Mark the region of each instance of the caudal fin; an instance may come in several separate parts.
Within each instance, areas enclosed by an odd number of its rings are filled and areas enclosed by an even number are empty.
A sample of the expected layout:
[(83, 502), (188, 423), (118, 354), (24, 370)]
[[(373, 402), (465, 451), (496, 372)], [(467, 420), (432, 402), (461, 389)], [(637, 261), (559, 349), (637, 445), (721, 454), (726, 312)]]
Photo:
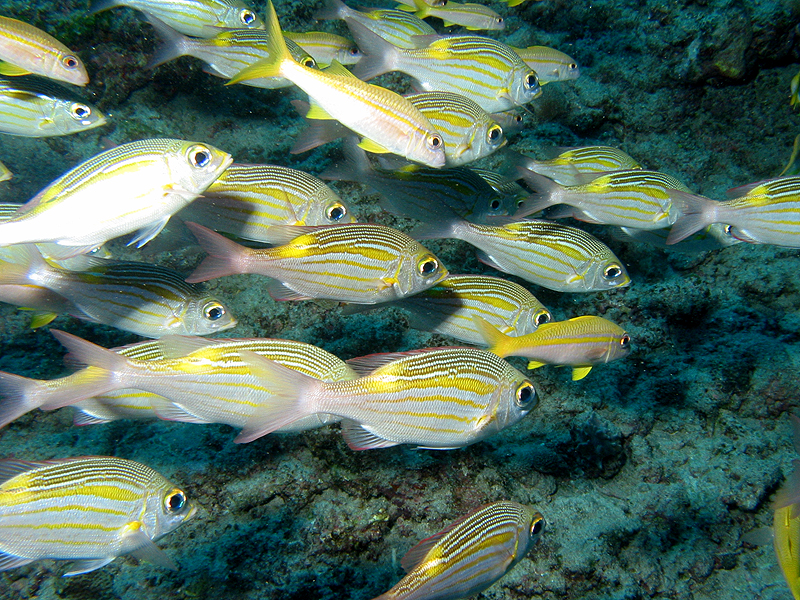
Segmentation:
[(237, 74), (225, 84), (229, 85), (259, 78), (281, 76), (282, 63), (287, 60), (293, 60), (286, 44), (272, 1), (269, 0), (266, 10), (266, 45), (268, 53), (268, 58), (254, 63)]
[(245, 272), (242, 267), (245, 258), (247, 254), (247, 248), (238, 244), (211, 230), (192, 222), (185, 222), (186, 226), (191, 230), (204, 250), (209, 254), (191, 275), (185, 279), (189, 283), (195, 283), (230, 275), (239, 274)]
[(510, 338), (483, 318), (476, 315), (473, 320), (477, 327), (480, 334), (487, 346), (489, 346), (488, 351), (502, 357), (510, 355), (506, 351), (506, 341)]
[(191, 42), (190, 38), (177, 31), (162, 21), (150, 15), (146, 15), (147, 21), (151, 24), (162, 41), (162, 44), (157, 48), (146, 67), (147, 69), (151, 69), (182, 56), (186, 55)]
[(517, 172), (536, 193), (528, 197), (520, 206), (514, 217), (521, 218), (533, 214), (558, 203), (558, 197), (563, 190), (563, 187), (551, 179), (519, 165)]
[(344, 19), (348, 26), (358, 47), (361, 49), (363, 56), (353, 68), (353, 74), (360, 79), (367, 81), (384, 73), (396, 70), (396, 60), (398, 48), (382, 38), (354, 19), (349, 17)]
[(704, 197), (678, 190), (670, 190), (668, 195), (680, 212), (680, 216), (673, 225), (666, 241), (668, 245), (676, 244), (715, 222), (716, 208), (719, 203)]

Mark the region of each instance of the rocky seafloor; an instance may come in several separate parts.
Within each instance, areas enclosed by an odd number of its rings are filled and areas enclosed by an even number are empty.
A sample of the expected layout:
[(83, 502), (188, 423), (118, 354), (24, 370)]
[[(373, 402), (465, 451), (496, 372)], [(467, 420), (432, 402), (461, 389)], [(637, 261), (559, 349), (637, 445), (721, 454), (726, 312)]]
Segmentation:
[[(528, 286), (558, 319), (597, 313), (625, 327), (635, 347), (625, 360), (595, 368), (587, 378), (572, 383), (568, 370), (545, 367), (530, 373), (542, 398), (539, 408), (510, 430), (462, 450), (443, 452), (397, 448), (360, 452), (349, 450), (335, 427), (294, 435), (271, 435), (245, 445), (234, 444), (235, 430), (226, 426), (120, 421), (98, 426), (72, 427), (72, 409), (31, 413), (0, 431), (0, 456), (32, 460), (92, 454), (113, 455), (145, 462), (183, 487), (201, 507), (197, 516), (158, 543), (181, 567), (176, 573), (124, 557), (91, 574), (62, 579), (63, 566), (47, 561), (0, 574), (0, 599), (42, 598), (369, 599), (385, 591), (401, 577), (399, 558), (413, 545), (484, 502), (507, 499), (534, 505), (547, 519), (547, 530), (532, 554), (482, 596), (493, 599), (791, 599), (771, 546), (751, 546), (741, 539), (746, 532), (771, 524), (770, 498), (789, 471), (793, 453), (788, 413), (800, 404), (799, 250), (745, 244), (693, 256), (620, 239), (609, 229), (590, 227), (625, 263), (633, 280), (629, 289), (595, 294), (561, 294)], [(789, 82), (798, 69), (798, 2), (743, 0), (668, 2), (544, 0), (513, 9), (492, 5), (507, 16), (507, 30), (492, 35), (518, 46), (547, 44), (575, 56), (583, 71), (577, 82), (548, 84), (510, 147), (535, 156), (548, 146), (606, 144), (621, 147), (647, 167), (673, 174), (699, 193), (722, 200), (725, 189), (777, 175), (789, 157), (800, 119), (788, 106)], [(144, 68), (156, 36), (126, 8), (90, 17), (82, 1), (5, 0), (0, 13), (36, 24), (78, 50), (92, 78), (85, 95), (111, 117), (109, 126), (72, 137), (44, 139), (0, 138), (0, 158), (16, 175), (0, 187), (0, 201), (25, 201), (57, 176), (110, 144), (148, 137), (176, 137), (208, 142), (233, 154), (238, 162), (271, 162), (318, 173), (338, 157), (335, 145), (294, 157), (287, 152), (302, 124), (289, 103), (301, 93), (230, 87), (202, 72), (199, 61), (184, 58), (150, 72)], [(345, 359), (364, 354), (452, 344), (454, 340), (409, 330), (404, 312), (392, 308), (348, 317), (327, 303), (271, 301), (255, 275), (214, 280), (208, 286), (225, 299), (241, 323), (224, 336), (288, 338), (317, 344)], [(0, 305), (0, 370), (46, 379), (66, 373), (60, 347), (45, 329), (29, 330), (30, 315)], [(197, 247), (154, 246), (137, 251), (113, 244), (116, 255), (168, 264), (188, 274), (199, 260)], [(452, 272), (496, 274), (459, 241), (427, 241)], [(384, 214), (359, 184), (332, 184), (363, 219), (406, 228), (413, 223)], [(275, 3), (284, 29), (345, 31), (340, 24), (313, 22), (314, 2)], [(52, 325), (109, 347), (137, 341), (137, 337), (61, 316)]]

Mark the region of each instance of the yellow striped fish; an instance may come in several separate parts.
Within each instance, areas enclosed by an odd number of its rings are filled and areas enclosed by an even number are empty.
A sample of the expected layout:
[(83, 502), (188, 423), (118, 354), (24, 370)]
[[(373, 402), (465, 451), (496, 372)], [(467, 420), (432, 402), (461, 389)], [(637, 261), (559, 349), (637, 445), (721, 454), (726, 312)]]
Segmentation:
[[(446, 164), (442, 138), (421, 112), (399, 95), (387, 89), (365, 83), (352, 76), (344, 67), (335, 63), (326, 72), (306, 68), (292, 59), (286, 47), (274, 7), (270, 1), (268, 5), (268, 28), (271, 58), (257, 63), (241, 72), (228, 83), (235, 83), (261, 77), (283, 76), (305, 91), (312, 100), (312, 109), (306, 116), (310, 118), (336, 119), (353, 131), (391, 152), (432, 167), (440, 167)], [(337, 74), (338, 69), (348, 73)]]
[(795, 248), (800, 247), (800, 176), (788, 176), (755, 183), (729, 190), (730, 200), (719, 202), (681, 191), (672, 191), (669, 196), (679, 205), (681, 215), (672, 228), (667, 243), (674, 244), (714, 223), (723, 223), (729, 226), (730, 234), (735, 238), (748, 243), (767, 244)]
[(113, 238), (138, 230), (132, 242), (141, 247), (158, 234), (173, 214), (188, 204), (206, 189), (232, 162), (231, 156), (211, 146), (197, 142), (168, 139), (151, 139), (124, 144), (102, 153), (75, 167), (36, 195), (12, 218), (0, 224), (0, 247), (12, 244), (35, 242), (54, 242), (64, 247), (63, 257), (84, 253)]
[(546, 364), (567, 365), (573, 367), (572, 376), (573, 381), (583, 379), (591, 370), (593, 365), (607, 363), (625, 356), (630, 352), (630, 336), (619, 326), (601, 317), (593, 316), (583, 316), (563, 321), (545, 323), (531, 333), (513, 337), (506, 334), (482, 317), (478, 316), (474, 320), (490, 351), (502, 357), (513, 356), (521, 356), (530, 359), (528, 369), (536, 369)]
[(471, 348), (443, 348), (370, 356), (351, 360), (347, 363), (363, 376), (353, 380), (322, 382), (253, 355), (251, 369), (277, 390), (272, 400), (259, 406), (248, 425), (235, 441), (246, 442), (317, 413), (333, 414), (342, 418), (342, 432), (349, 446), (356, 450), (388, 447), (400, 444), (413, 444), (422, 448), (445, 449), (462, 447), (488, 437), (517, 422), (538, 405), (537, 394), (531, 381), (494, 354)]
[(11, 171), (0, 161), (0, 182), (10, 180), (13, 175)]
[(547, 160), (538, 161), (523, 155), (510, 152), (505, 153), (510, 160), (510, 170), (513, 177), (519, 177), (515, 167), (522, 167), (551, 179), (564, 186), (578, 185), (581, 183), (580, 174), (596, 174), (613, 171), (641, 169), (642, 167), (631, 157), (617, 148), (605, 146), (589, 146), (580, 148), (554, 149), (559, 154)]
[(389, 71), (400, 71), (416, 79), (422, 89), (428, 91), (447, 91), (457, 93), (473, 100), (487, 112), (499, 112), (525, 104), (542, 94), (536, 72), (526, 65), (518, 55), (506, 45), (490, 38), (471, 35), (429, 38), (421, 38), (431, 43), (424, 47), (407, 49), (394, 46), (349, 17), (346, 21), (364, 57), (354, 66), (353, 74), (366, 81)]
[(413, 0), (408, 9), (400, 7), (404, 10), (416, 11), (415, 15), (422, 19), (429, 17), (436, 17), (442, 20), (445, 27), (457, 25), (463, 26), (468, 30), (503, 30), (505, 26), (505, 21), (500, 15), (485, 5), (470, 3), (461, 3), (450, 0), (443, 6), (434, 6), (422, 0)]
[(238, 323), (223, 303), (197, 286), (186, 283), (180, 274), (164, 267), (147, 263), (123, 262), (94, 259), (89, 270), (75, 271), (60, 268), (45, 261), (33, 246), (27, 245), (23, 254), (11, 262), (0, 260), (0, 287), (7, 285), (34, 285), (48, 289), (66, 299), (71, 305), (69, 313), (80, 319), (107, 325), (145, 337), (156, 338), (171, 334), (194, 335), (206, 335), (232, 328)]
[(91, 0), (90, 13), (95, 14), (114, 7), (123, 6), (139, 10), (164, 22), (177, 31), (190, 36), (204, 38), (214, 36), (219, 28), (232, 29), (264, 29), (264, 24), (254, 10), (239, 0)]
[(28, 137), (47, 137), (67, 135), (101, 126), (107, 122), (105, 116), (95, 107), (70, 97), (65, 91), (36, 78), (19, 78), (9, 79), (0, 77), (0, 133)]
[[(180, 376), (191, 362), (213, 365), (207, 376), (195, 377), (186, 382), (185, 393), (176, 393), (173, 386), (165, 389), (178, 403), (174, 404), (161, 395), (135, 389), (119, 389), (75, 404), (77, 425), (101, 423), (119, 419), (150, 419), (159, 418), (192, 423), (220, 423), (239, 428), (244, 427), (260, 401), (268, 401), (269, 395), (262, 382), (251, 376), (248, 365), (240, 356), (241, 351), (250, 352), (322, 381), (335, 381), (357, 378), (356, 373), (339, 358), (313, 345), (289, 340), (271, 339), (219, 339), (197, 342), (193, 339), (173, 337), (157, 342), (146, 342), (115, 349), (117, 353), (134, 360), (165, 361), (170, 357), (180, 357), (175, 372)], [(282, 432), (301, 431), (320, 427), (341, 420), (333, 415), (315, 414), (278, 430)], [(149, 376), (150, 372), (142, 370), (143, 376)], [(163, 375), (168, 377), (169, 373), (162, 371)]]
[(511, 198), (511, 204), (518, 208), (529, 195), (528, 191), (514, 181), (509, 181), (508, 178), (500, 173), (486, 169), (470, 167), (471, 171), (478, 175), (488, 183), (498, 194)]
[[(504, 333), (519, 336), (534, 332), (540, 325), (550, 322), (552, 315), (530, 292), (520, 285), (501, 278), (481, 275), (450, 275), (435, 286), (413, 296), (389, 304), (410, 312), (409, 324), (412, 328), (450, 336), (469, 344), (484, 344), (484, 339), (473, 319), (478, 315)], [(345, 313), (361, 312), (360, 307), (347, 307)]]
[(407, 553), (400, 564), (409, 573), (391, 589), (373, 600), (456, 600), (470, 597), (485, 590), (506, 574), (527, 555), (544, 531), (545, 521), (541, 514), (530, 507), (509, 501), (498, 501), (483, 506), (458, 520), (442, 531), (420, 542)]
[(182, 490), (150, 468), (137, 462), (113, 457), (91, 456), (33, 462), (10, 460), (0, 462), (0, 571), (19, 567), (41, 559), (72, 560), (68, 576), (85, 573), (101, 568), (119, 556), (128, 554), (170, 569), (177, 569), (172, 560), (153, 543), (174, 530), (194, 515), (197, 509)]
[(525, 126), (525, 119), (521, 110), (512, 110), (490, 113), (494, 121), (498, 123), (503, 129), (506, 136), (517, 133), (523, 130)]
[(622, 263), (605, 244), (593, 236), (579, 229), (543, 220), (530, 220), (515, 222), (500, 226), (476, 224), (446, 216), (443, 210), (441, 220), (433, 223), (428, 223), (412, 231), (411, 235), (419, 239), (438, 238), (453, 238), (460, 239), (478, 248), (478, 260), (492, 267), (554, 291), (569, 292), (582, 292), (603, 291), (629, 285), (630, 279)]
[(345, 37), (325, 32), (312, 31), (299, 33), (284, 32), (285, 38), (295, 43), (313, 57), (319, 67), (327, 66), (336, 61), (343, 65), (349, 65), (357, 63), (362, 55), (355, 43)]
[[(585, 222), (634, 228), (643, 230), (664, 228), (674, 224), (681, 214), (679, 204), (672, 200), (671, 193), (676, 190), (689, 193), (689, 189), (675, 177), (660, 172), (643, 170), (617, 171), (605, 174), (586, 176), (591, 181), (575, 186), (562, 186), (543, 176), (520, 167), (519, 172), (531, 188), (537, 191), (523, 203), (516, 216), (523, 217), (557, 204), (567, 204), (571, 209), (557, 213), (559, 217), (569, 216)], [(554, 218), (553, 214), (548, 214), (548, 218)]]
[(0, 15), (0, 74), (13, 76), (31, 73), (85, 87), (89, 80), (85, 67), (77, 55), (57, 40), (40, 29), (18, 20)]
[(738, 244), (744, 243), (731, 235), (731, 226), (715, 223), (675, 244), (671, 245), (667, 243), (670, 229), (644, 230), (624, 227), (620, 229), (622, 234), (639, 242), (643, 242), (661, 248), (668, 248), (675, 251), (693, 254), (715, 250)]
[(270, 295), (277, 300), (325, 299), (362, 304), (370, 304), (394, 300), (417, 293), (434, 285), (448, 275), (447, 269), (435, 255), (404, 233), (382, 225), (357, 223), (345, 225), (310, 227), (275, 226), (268, 231), (272, 242), (284, 244), (266, 249), (249, 249), (196, 224), (187, 223), (209, 255), (186, 281), (196, 282), (239, 273), (253, 273), (275, 278), (266, 286)]
[(326, 0), (326, 7), (315, 14), (315, 18), (321, 20), (333, 20), (350, 18), (357, 21), (372, 32), (396, 46), (404, 48), (414, 48), (413, 37), (423, 35), (435, 35), (436, 31), (429, 25), (417, 17), (399, 10), (387, 10), (381, 9), (362, 12), (350, 8), (340, 0)]
[(535, 70), (541, 86), (551, 82), (573, 80), (577, 79), (580, 75), (580, 70), (576, 61), (568, 55), (555, 49), (544, 46), (532, 46), (525, 48), (510, 47), (529, 66)]
[[(205, 71), (212, 75), (226, 79), (230, 79), (246, 68), (270, 56), (267, 32), (259, 29), (249, 30), (245, 29), (221, 31), (209, 39), (189, 38), (154, 18), (148, 19), (163, 41), (162, 45), (158, 48), (148, 64), (148, 68), (153, 68), (182, 56), (191, 56), (199, 59), (206, 63)], [(290, 81), (282, 77), (264, 77), (241, 82), (245, 85), (266, 89), (278, 89), (293, 86)], [(292, 57), (299, 63), (310, 68), (316, 67), (316, 63), (310, 54), (292, 41), (287, 41), (287, 47)]]
[[(772, 535), (772, 540), (780, 567), (794, 600), (800, 600), (800, 540), (800, 460), (793, 459), (793, 472), (778, 491), (772, 505), (774, 512)], [(790, 415), (793, 427), (795, 452), (800, 453), (800, 419), (795, 415)], [(755, 532), (750, 532), (749, 537)]]
[(233, 164), (196, 200), (180, 213), (181, 218), (199, 223), (209, 228), (235, 235), (240, 238), (268, 243), (270, 238), (266, 230), (275, 225), (327, 225), (353, 223), (355, 219), (351, 210), (344, 201), (319, 179), (304, 172), (282, 166)]

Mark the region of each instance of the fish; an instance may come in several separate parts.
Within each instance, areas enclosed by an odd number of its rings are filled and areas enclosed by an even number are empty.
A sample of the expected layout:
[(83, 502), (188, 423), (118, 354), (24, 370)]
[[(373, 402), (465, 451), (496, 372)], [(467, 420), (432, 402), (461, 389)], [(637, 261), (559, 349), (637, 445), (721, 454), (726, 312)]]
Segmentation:
[[(425, 4), (429, 6), (440, 7), (447, 5), (448, 0), (422, 0)], [(415, 0), (395, 0), (398, 4), (407, 6), (412, 7), (416, 7)]]
[(641, 169), (641, 165), (628, 155), (617, 148), (605, 146), (589, 146), (577, 148), (554, 148), (549, 152), (557, 154), (552, 158), (540, 161), (533, 159), (524, 155), (508, 151), (505, 153), (508, 160), (508, 175), (516, 179), (520, 177), (518, 167), (522, 167), (551, 179), (561, 185), (567, 186), (578, 185), (583, 182), (579, 177), (584, 174), (597, 174), (615, 171)]
[(408, 444), (427, 449), (452, 449), (472, 444), (513, 425), (538, 406), (538, 396), (531, 381), (496, 355), (472, 348), (437, 348), (364, 357), (347, 361), (362, 377), (353, 380), (322, 382), (255, 356), (251, 357), (251, 370), (270, 382), (276, 392), (272, 400), (259, 405), (248, 424), (234, 441), (247, 442), (316, 413), (334, 414), (342, 418), (342, 434), (350, 449), (361, 450)]
[(790, 83), (790, 106), (793, 107), (800, 105), (800, 72), (798, 72), (792, 79)]
[[(148, 63), (148, 68), (153, 68), (182, 56), (191, 56), (199, 59), (206, 63), (204, 70), (211, 75), (229, 80), (246, 68), (270, 56), (268, 47), (269, 41), (266, 30), (256, 29), (220, 30), (212, 37), (207, 39), (187, 37), (164, 23), (152, 17), (147, 18), (163, 41)], [(292, 82), (282, 77), (266, 77), (242, 81), (243, 85), (267, 89), (280, 89), (293, 86)], [(294, 42), (287, 39), (287, 47), (292, 57), (299, 63), (309, 68), (316, 68), (316, 62), (311, 55)]]
[(487, 589), (507, 573), (526, 556), (542, 535), (546, 525), (543, 516), (531, 507), (510, 501), (497, 501), (480, 507), (450, 525), (442, 531), (418, 543), (402, 559), (401, 564), (407, 573), (393, 588), (373, 600), (455, 600), (471, 597)]
[(128, 554), (166, 568), (177, 569), (173, 561), (153, 543), (195, 516), (197, 508), (185, 492), (146, 465), (122, 458), (99, 456), (86, 456), (33, 462), (17, 460), (0, 461), (0, 571), (16, 568), (41, 559), (51, 559), (72, 561), (67, 577), (90, 572), (111, 563), (116, 557)]
[[(387, 304), (407, 311), (410, 315), (409, 326), (415, 329), (446, 335), (468, 344), (480, 345), (485, 342), (474, 320), (475, 315), (481, 317), (504, 333), (520, 336), (534, 332), (540, 326), (553, 320), (550, 311), (524, 287), (505, 279), (482, 275), (451, 275), (436, 285), (418, 294)], [(345, 307), (345, 313), (361, 312), (372, 307), (353, 306)]]
[(356, 20), (372, 32), (396, 46), (407, 48), (414, 47), (413, 37), (423, 35), (436, 35), (436, 31), (428, 24), (416, 16), (400, 10), (373, 9), (362, 12), (354, 10), (346, 5), (340, 0), (326, 0), (325, 7), (314, 15), (317, 20), (342, 20), (349, 18)]
[[(524, 200), (528, 198), (529, 194), (525, 189), (514, 181), (508, 180), (505, 176), (498, 172), (475, 167), (470, 167), (471, 171), (478, 175), (488, 183), (496, 192), (502, 196), (509, 197), (511, 205), (515, 206), (519, 209)], [(509, 215), (513, 212), (509, 210)]]
[(731, 235), (731, 227), (725, 224), (715, 223), (675, 244), (668, 246), (667, 241), (670, 232), (669, 228), (653, 230), (646, 230), (624, 227), (620, 229), (622, 239), (631, 238), (639, 242), (644, 242), (659, 248), (668, 248), (675, 251), (692, 254), (716, 250), (738, 244), (744, 243)]
[(587, 175), (585, 183), (572, 186), (562, 186), (546, 177), (520, 167), (519, 172), (528, 185), (537, 192), (525, 200), (515, 216), (519, 218), (535, 213), (557, 204), (566, 204), (571, 208), (558, 216), (569, 216), (585, 222), (634, 228), (642, 230), (661, 229), (673, 225), (681, 215), (681, 205), (672, 200), (671, 191), (679, 190), (690, 194), (690, 191), (681, 181), (670, 175), (656, 171), (640, 170), (618, 171), (596, 175)]
[(778, 176), (791, 176), (800, 174), (800, 164), (798, 164), (797, 159), (800, 154), (800, 134), (794, 139), (792, 152), (788, 161)]
[(12, 172), (0, 161), (0, 182), (10, 180), (13, 176)]
[[(474, 102), (462, 96), (448, 92), (425, 92), (404, 96), (408, 101), (422, 113), (442, 136), (444, 142), (445, 166), (449, 168), (465, 165), (490, 155), (505, 145), (506, 141), (502, 127), (487, 113)], [(301, 133), (290, 152), (300, 153), (345, 136), (350, 132), (337, 121), (310, 119), (308, 128)], [(301, 114), (307, 113), (308, 107), (301, 101), (292, 102)]]
[(389, 227), (370, 223), (311, 227), (273, 226), (269, 231), (272, 243), (281, 244), (267, 249), (249, 249), (190, 221), (188, 225), (208, 255), (187, 281), (192, 283), (239, 273), (253, 273), (273, 277), (266, 289), (275, 300), (325, 299), (362, 304), (371, 304), (393, 300), (417, 293), (434, 285), (447, 276), (448, 270), (435, 255), (407, 235)]
[(594, 365), (606, 363), (622, 358), (630, 352), (631, 338), (623, 329), (614, 323), (601, 317), (593, 316), (582, 316), (563, 321), (548, 322), (541, 325), (532, 333), (518, 336), (511, 336), (501, 331), (481, 316), (474, 316), (475, 322), (490, 351), (501, 357), (520, 356), (530, 359), (527, 369), (535, 369), (547, 364), (567, 365), (573, 367), (572, 380), (576, 381), (586, 377)]
[(342, 36), (326, 32), (311, 31), (298, 33), (284, 32), (285, 39), (295, 43), (311, 55), (320, 67), (329, 65), (336, 61), (343, 65), (349, 65), (357, 63), (361, 57), (361, 53), (357, 46), (350, 40)]
[(47, 137), (67, 135), (95, 128), (107, 124), (107, 119), (98, 109), (89, 104), (70, 97), (69, 93), (44, 80), (31, 77), (20, 77), (10, 78), (0, 77), (0, 133), (26, 137)]
[(681, 215), (673, 225), (667, 240), (668, 245), (677, 243), (713, 223), (723, 223), (729, 226), (729, 232), (734, 238), (748, 243), (765, 244), (794, 248), (800, 247), (800, 176), (787, 176), (754, 183), (729, 190), (730, 200), (719, 202), (698, 195), (676, 190), (670, 192), (670, 198), (679, 204)]
[(0, 75), (15, 76), (33, 73), (48, 78), (80, 86), (84, 86), (90, 81), (84, 65), (75, 53), (44, 31), (24, 22), (0, 15)]
[[(156, 342), (146, 342), (127, 346), (113, 350), (129, 359), (159, 361), (180, 358), (184, 359), (174, 363), (187, 365), (191, 362), (211, 364), (215, 367), (207, 379), (196, 378), (187, 382), (186, 392), (175, 397), (179, 404), (170, 404), (169, 400), (157, 394), (136, 389), (118, 389), (74, 404), (76, 425), (103, 423), (121, 419), (144, 419), (167, 418), (171, 420), (195, 423), (221, 423), (242, 429), (251, 416), (255, 405), (254, 396), (262, 401), (268, 400), (268, 392), (264, 395), (262, 383), (250, 375), (248, 366), (240, 356), (239, 351), (247, 351), (323, 381), (334, 381), (357, 378), (357, 374), (343, 361), (332, 354), (310, 344), (288, 340), (272, 339), (219, 339), (198, 341), (175, 336)], [(283, 427), (279, 432), (298, 432), (321, 427), (341, 420), (334, 415), (316, 414)], [(225, 383), (238, 392), (226, 394), (221, 391)]]
[(18, 286), (33, 285), (50, 290), (68, 301), (70, 314), (80, 319), (109, 326), (150, 338), (158, 338), (169, 334), (192, 335), (206, 335), (230, 329), (236, 325), (237, 321), (225, 304), (197, 286), (186, 283), (180, 274), (167, 268), (148, 263), (124, 262), (94, 259), (89, 269), (84, 271), (71, 271), (47, 263), (33, 246), (27, 244), (23, 255), (12, 262), (0, 260), (0, 288), (10, 284)]
[(41, 191), (8, 220), (0, 224), (0, 247), (22, 243), (53, 242), (63, 247), (63, 255), (55, 258), (69, 257), (92, 250), (111, 239), (138, 230), (131, 243), (141, 247), (158, 234), (173, 214), (196, 198), (232, 163), (232, 157), (227, 153), (204, 143), (171, 139), (149, 139), (123, 144), (101, 153), (70, 170)]
[(525, 119), (522, 111), (513, 109), (505, 111), (490, 113), (493, 120), (501, 126), (506, 136), (518, 133), (524, 129), (525, 125)]
[(551, 82), (574, 80), (580, 77), (580, 69), (576, 61), (568, 55), (555, 49), (544, 46), (532, 46), (523, 48), (513, 47), (510, 48), (529, 66), (536, 71), (541, 86)]
[(180, 218), (198, 223), (215, 230), (232, 234), (244, 239), (269, 243), (270, 236), (264, 231), (275, 225), (327, 225), (353, 223), (355, 219), (351, 208), (321, 180), (302, 171), (275, 165), (259, 165), (233, 164), (197, 199), (178, 214)]
[(499, 112), (524, 105), (542, 94), (536, 72), (526, 65), (518, 55), (506, 45), (490, 38), (472, 35), (450, 36), (417, 36), (414, 40), (427, 46), (408, 49), (394, 46), (351, 18), (345, 18), (346, 22), (363, 54), (362, 59), (353, 67), (353, 73), (361, 79), (368, 80), (390, 71), (400, 71), (414, 78), (423, 91), (447, 91), (459, 94), (471, 99), (489, 113)]
[(363, 150), (350, 143), (346, 143), (342, 146), (345, 162), (328, 169), (320, 175), (324, 179), (355, 181), (368, 185), (379, 193), (381, 206), (393, 214), (415, 218), (421, 213), (436, 209), (440, 206), (466, 220), (482, 223), (490, 222), (493, 217), (513, 214), (517, 209), (517, 205), (504, 199), (481, 177), (464, 167), (451, 168), (444, 171), (412, 165), (395, 170), (373, 167)]
[(288, 53), (274, 7), (270, 1), (267, 8), (271, 58), (258, 62), (239, 73), (228, 83), (235, 83), (261, 77), (282, 76), (290, 80), (310, 96), (312, 107), (306, 118), (335, 119), (385, 151), (393, 152), (410, 160), (434, 167), (440, 167), (445, 165), (444, 143), (441, 136), (420, 111), (395, 92), (360, 81), (342, 66), (335, 62), (325, 71), (309, 69), (295, 62)]
[[(792, 460), (793, 470), (791, 474), (778, 491), (772, 504), (774, 512), (772, 534), (772, 541), (781, 570), (794, 599), (800, 600), (800, 555), (797, 550), (800, 545), (800, 460)], [(800, 418), (790, 413), (793, 429), (794, 447), (796, 452), (800, 453)], [(752, 537), (754, 532), (749, 532), (747, 536)]]
[(414, 0), (408, 9), (402, 6), (401, 10), (414, 10), (416, 16), (422, 19), (432, 16), (442, 19), (444, 27), (459, 25), (471, 31), (478, 30), (502, 30), (506, 27), (503, 17), (485, 5), (470, 3), (461, 3), (450, 0), (443, 6), (434, 6), (422, 0)]
[(95, 14), (116, 7), (124, 6), (137, 10), (156, 18), (185, 35), (201, 38), (213, 37), (220, 28), (229, 29), (240, 29), (261, 30), (265, 27), (264, 23), (254, 10), (239, 0), (90, 0), (90, 14)]

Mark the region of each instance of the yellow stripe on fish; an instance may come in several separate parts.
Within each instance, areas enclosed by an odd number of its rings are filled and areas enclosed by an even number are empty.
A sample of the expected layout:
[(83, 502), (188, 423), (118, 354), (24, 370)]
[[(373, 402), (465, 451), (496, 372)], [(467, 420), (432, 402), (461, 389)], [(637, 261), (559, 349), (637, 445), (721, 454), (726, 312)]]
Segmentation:
[(202, 38), (213, 37), (219, 28), (234, 29), (264, 29), (264, 23), (257, 15), (254, 10), (239, 0), (92, 0), (89, 13), (94, 14), (114, 7), (123, 6), (141, 11), (158, 19), (183, 34)]
[(500, 330), (481, 316), (475, 316), (475, 322), (490, 351), (502, 357), (511, 356), (522, 356), (530, 359), (528, 369), (534, 369), (546, 364), (568, 365), (573, 367), (573, 380), (579, 380), (586, 376), (594, 365), (611, 362), (627, 355), (630, 350), (630, 336), (621, 328), (612, 322), (600, 317), (592, 316), (584, 316), (562, 321), (545, 323), (529, 334), (514, 336), (510, 336)]
[(196, 200), (180, 213), (183, 219), (197, 222), (211, 229), (233, 234), (244, 239), (265, 242), (270, 240), (268, 229), (275, 225), (307, 225), (311, 226), (354, 223), (355, 219), (351, 208), (321, 180), (304, 172), (286, 167), (271, 165), (253, 165), (233, 164)]
[(0, 75), (20, 75), (31, 73), (80, 86), (84, 86), (90, 82), (84, 66), (75, 53), (51, 36), (36, 27), (12, 18), (0, 16)]
[(545, 523), (541, 514), (530, 507), (509, 501), (499, 501), (481, 507), (457, 521), (441, 532), (422, 541), (408, 552), (401, 562), (408, 574), (387, 592), (374, 599), (376, 600), (455, 600), (472, 596), (486, 589), (511, 570), (528, 553), (544, 531)]
[(400, 10), (375, 9), (362, 12), (353, 9), (344, 4), (341, 0), (326, 0), (326, 7), (314, 15), (315, 19), (326, 20), (343, 19), (352, 18), (374, 33), (394, 45), (405, 48), (415, 48), (414, 36), (435, 35), (435, 30), (429, 25), (416, 16), (407, 13)]
[(75, 561), (67, 575), (84, 573), (100, 568), (118, 556), (128, 554), (174, 569), (174, 563), (152, 543), (175, 529), (195, 514), (196, 509), (183, 492), (149, 467), (133, 461), (110, 457), (79, 457), (39, 462), (0, 461), (0, 570), (10, 569), (44, 558)]
[(327, 66), (336, 61), (343, 65), (349, 65), (357, 63), (361, 57), (361, 53), (354, 42), (342, 36), (324, 32), (311, 31), (299, 33), (284, 32), (285, 38), (295, 43), (313, 57), (319, 67)]
[(573, 80), (577, 79), (580, 75), (580, 70), (575, 60), (568, 55), (555, 49), (544, 46), (532, 46), (525, 48), (510, 47), (530, 67), (536, 71), (541, 86), (551, 82)]
[(641, 165), (623, 151), (613, 147), (603, 146), (590, 146), (563, 150), (551, 159), (539, 161), (521, 154), (507, 153), (511, 157), (510, 174), (514, 179), (520, 176), (514, 167), (522, 167), (551, 179), (564, 186), (578, 185), (582, 183), (580, 175), (585, 174), (596, 174), (613, 171), (641, 169)]
[(501, 30), (505, 28), (505, 21), (500, 15), (485, 5), (472, 3), (461, 3), (450, 0), (441, 5), (433, 5), (423, 0), (413, 0), (409, 3), (403, 2), (402, 10), (416, 11), (415, 15), (422, 19), (432, 16), (441, 19), (445, 27), (456, 25), (464, 26), (467, 30)]

